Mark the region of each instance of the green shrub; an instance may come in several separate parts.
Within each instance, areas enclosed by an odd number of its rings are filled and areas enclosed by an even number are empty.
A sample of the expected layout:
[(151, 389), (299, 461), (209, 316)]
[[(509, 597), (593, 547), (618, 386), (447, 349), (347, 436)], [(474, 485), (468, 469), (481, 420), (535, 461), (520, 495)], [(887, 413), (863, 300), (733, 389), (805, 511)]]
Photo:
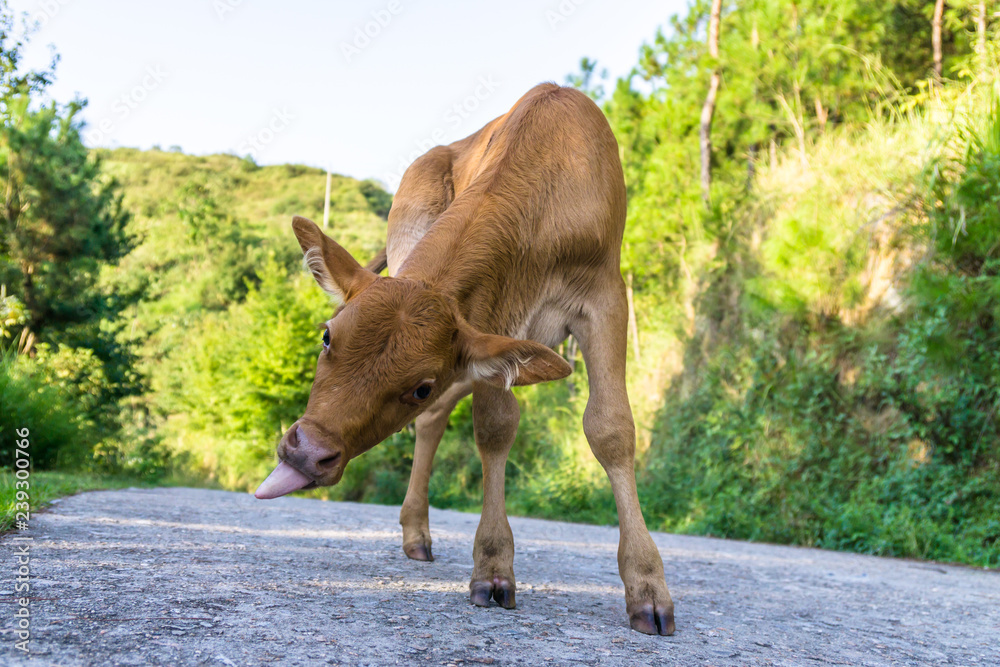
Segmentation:
[[(87, 364), (92, 357), (89, 350), (62, 351), (53, 355), (46, 354), (34, 359), (6, 350), (0, 357), (0, 406), (3, 417), (0, 427), (0, 466), (12, 467), (17, 429), (29, 428), (30, 458), (33, 466), (44, 469), (59, 466), (85, 466), (91, 448), (103, 434), (91, 415), (92, 409), (82, 398), (88, 396), (86, 389), (77, 393), (68, 382), (70, 371), (67, 367), (83, 376), (86, 381), (93, 381), (101, 364)], [(61, 364), (50, 366), (45, 363), (54, 356)]]
[[(764, 242), (737, 247), (748, 274), (717, 273), (701, 305), (733, 307), (733, 299), (719, 299), (743, 288), (750, 294), (735, 311), (706, 313), (721, 324), (691, 341), (691, 359), (699, 360), (693, 379), (668, 392), (640, 478), (651, 524), (669, 530), (778, 542), (790, 542), (878, 554), (958, 561), (993, 567), (1000, 565), (1000, 355), (1000, 277), (997, 270), (1000, 247), (1000, 121), (996, 103), (970, 115), (941, 151), (915, 169), (887, 170), (884, 179), (909, 194), (891, 240), (866, 249), (869, 260), (829, 264), (853, 222), (831, 194), (843, 191), (844, 178), (796, 189), (773, 213), (765, 213)], [(905, 244), (931, 252), (904, 251), (916, 259), (895, 277), (900, 302), (863, 311), (866, 265)], [(805, 210), (821, 201), (832, 212), (822, 220), (835, 228), (803, 239), (789, 212)], [(878, 145), (847, 144), (835, 159), (861, 152), (850, 164), (865, 165)], [(821, 278), (821, 284), (797, 278), (804, 273)], [(865, 188), (878, 189), (881, 181), (871, 176)], [(891, 133), (882, 132), (877, 143), (891, 142)]]

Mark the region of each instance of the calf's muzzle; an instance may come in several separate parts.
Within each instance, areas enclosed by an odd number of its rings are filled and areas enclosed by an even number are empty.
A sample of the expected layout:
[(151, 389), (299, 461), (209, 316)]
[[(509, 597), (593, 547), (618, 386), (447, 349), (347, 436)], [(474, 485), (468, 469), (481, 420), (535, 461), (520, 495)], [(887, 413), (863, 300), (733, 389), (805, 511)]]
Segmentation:
[(344, 448), (331, 438), (323, 438), (317, 430), (302, 422), (298, 422), (291, 427), (282, 438), (277, 450), (280, 463), (255, 492), (255, 496), (260, 499), (272, 499), (305, 488), (336, 484), (342, 476), (346, 461)]

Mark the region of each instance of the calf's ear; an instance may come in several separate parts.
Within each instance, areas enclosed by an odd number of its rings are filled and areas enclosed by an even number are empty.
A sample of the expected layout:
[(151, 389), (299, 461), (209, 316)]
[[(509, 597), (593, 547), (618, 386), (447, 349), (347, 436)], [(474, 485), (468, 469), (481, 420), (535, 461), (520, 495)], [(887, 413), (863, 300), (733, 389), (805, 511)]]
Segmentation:
[(550, 348), (535, 341), (521, 340), (495, 335), (482, 333), (463, 323), (459, 328), (458, 339), (460, 363), (465, 366), (470, 377), (474, 380), (488, 383), (507, 390), (511, 387), (561, 379), (566, 377), (573, 371), (568, 362)]
[(304, 263), (311, 272), (321, 288), (331, 296), (344, 302), (349, 301), (376, 280), (377, 276), (363, 267), (341, 246), (324, 234), (314, 222), (304, 217), (294, 216), (292, 223), (293, 230), (304, 254)]

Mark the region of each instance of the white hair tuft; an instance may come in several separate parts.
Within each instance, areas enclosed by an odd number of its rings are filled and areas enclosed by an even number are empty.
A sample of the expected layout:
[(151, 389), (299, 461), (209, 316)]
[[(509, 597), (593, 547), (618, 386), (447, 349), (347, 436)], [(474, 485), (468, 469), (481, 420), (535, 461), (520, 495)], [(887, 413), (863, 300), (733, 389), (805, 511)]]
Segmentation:
[(343, 293), (333, 280), (326, 265), (320, 246), (314, 246), (305, 252), (303, 258), (303, 266), (312, 273), (322, 290), (333, 298), (339, 300), (343, 300)]

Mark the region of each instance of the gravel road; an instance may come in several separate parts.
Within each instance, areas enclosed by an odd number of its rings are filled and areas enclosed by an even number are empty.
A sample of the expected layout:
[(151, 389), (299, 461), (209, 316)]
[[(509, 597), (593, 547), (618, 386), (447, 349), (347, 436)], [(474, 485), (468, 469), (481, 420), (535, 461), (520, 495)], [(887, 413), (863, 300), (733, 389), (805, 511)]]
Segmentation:
[(0, 586), (5, 613), (0, 665), (392, 665), (824, 665), (1000, 664), (1000, 573), (815, 550), (654, 533), (676, 606), (677, 633), (670, 638), (652, 637), (629, 631), (616, 561), (617, 528), (511, 518), (516, 544), (517, 610), (475, 608), (467, 602), (477, 515), (431, 510), (435, 562), (409, 561), (402, 552), (398, 508), (293, 498), (259, 502), (248, 494), (177, 488), (91, 492), (64, 499), (31, 520), (32, 597), (30, 654), (14, 650), (13, 585), (16, 558), (11, 534), (1, 539), (8, 574)]

